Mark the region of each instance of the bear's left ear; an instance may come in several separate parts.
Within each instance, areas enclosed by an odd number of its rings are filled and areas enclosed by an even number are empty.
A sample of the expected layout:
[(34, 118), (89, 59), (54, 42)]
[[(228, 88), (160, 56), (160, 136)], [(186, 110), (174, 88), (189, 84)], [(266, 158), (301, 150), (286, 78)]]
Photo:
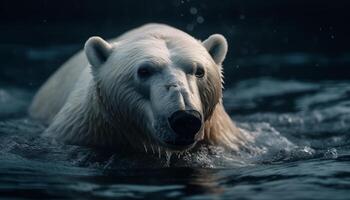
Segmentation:
[(90, 64), (94, 67), (98, 67), (104, 63), (105, 62), (106, 62), (112, 51), (112, 46), (107, 42), (101, 38), (99, 37), (93, 36), (95, 37), (90, 37), (86, 42), (84, 47), (86, 56)]
[(221, 65), (224, 60), (228, 49), (228, 45), (226, 40), (224, 36), (220, 34), (213, 34), (202, 43), (212, 57), (216, 64)]

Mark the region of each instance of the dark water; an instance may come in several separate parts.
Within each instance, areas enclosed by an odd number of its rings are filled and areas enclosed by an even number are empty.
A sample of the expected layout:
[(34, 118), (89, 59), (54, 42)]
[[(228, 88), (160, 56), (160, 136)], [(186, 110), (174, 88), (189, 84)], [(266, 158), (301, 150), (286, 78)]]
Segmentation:
[[(28, 118), (26, 114), (26, 109), (35, 90), (30, 87), (25, 87), (10, 73), (22, 73), (10, 67), (3, 67), (3, 77), (14, 77), (13, 84), (9, 81), (0, 87), (0, 197), (7, 199), (15, 198), (49, 199), (53, 198), (90, 199), (144, 198), (159, 199), (269, 199), (273, 198), (284, 199), (350, 199), (350, 82), (346, 80), (309, 80), (262, 76), (230, 82), (226, 85), (224, 101), (226, 109), (244, 132), (255, 138), (255, 150), (252, 154), (245, 153), (234, 155), (216, 147), (204, 147), (195, 154), (174, 155), (170, 157), (162, 156), (158, 158), (157, 152), (144, 157), (126, 156), (71, 145), (53, 144), (39, 135), (46, 128), (41, 124)], [(54, 64), (56, 54), (67, 54), (71, 52), (69, 45), (58, 50), (46, 49), (39, 51), (23, 48), (27, 61), (34, 62), (43, 58)], [(284, 61), (282, 65), (293, 65), (295, 58)], [(277, 55), (268, 58), (281, 61), (281, 56)], [(308, 67), (309, 59), (299, 64)], [(265, 70), (274, 71), (267, 64)], [(228, 70), (228, 80), (233, 71)], [(44, 70), (45, 66), (41, 64), (40, 69)], [(306, 58), (311, 55), (302, 54)]]

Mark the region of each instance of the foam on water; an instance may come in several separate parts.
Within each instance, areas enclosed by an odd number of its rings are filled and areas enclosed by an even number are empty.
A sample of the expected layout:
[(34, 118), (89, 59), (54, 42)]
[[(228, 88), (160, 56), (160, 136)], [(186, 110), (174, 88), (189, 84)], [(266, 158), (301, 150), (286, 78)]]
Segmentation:
[(191, 152), (177, 153), (165, 151), (164, 156), (159, 148), (155, 151), (151, 151), (147, 156), (141, 155), (121, 155), (117, 153), (101, 151), (83, 147), (53, 143), (49, 139), (40, 137), (40, 133), (46, 128), (39, 123), (26, 119), (20, 119), (0, 123), (0, 133), (8, 132), (8, 135), (2, 134), (0, 145), (0, 151), (3, 155), (2, 158), (15, 156), (25, 159), (34, 160), (45, 162), (51, 161), (63, 164), (69, 166), (84, 166), (107, 169), (112, 169), (134, 167), (138, 168), (151, 167), (185, 167), (225, 168), (232, 167), (238, 167), (255, 164), (263, 161), (276, 159), (276, 155), (280, 159), (288, 160), (288, 158), (280, 158), (283, 156), (294, 154), (298, 151), (305, 152), (308, 157), (312, 153), (312, 149), (302, 148), (296, 145), (283, 136), (267, 123), (242, 123), (238, 124), (244, 134), (250, 135), (255, 140), (251, 145), (251, 152), (231, 152), (216, 146), (203, 146)]

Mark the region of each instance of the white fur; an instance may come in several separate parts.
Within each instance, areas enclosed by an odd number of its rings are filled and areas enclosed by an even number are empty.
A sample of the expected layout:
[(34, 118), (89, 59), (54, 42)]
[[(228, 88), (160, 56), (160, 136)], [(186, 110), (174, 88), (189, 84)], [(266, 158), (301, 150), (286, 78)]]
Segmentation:
[[(130, 31), (108, 43), (99, 37), (92, 37), (85, 43), (85, 55), (81, 51), (67, 62), (44, 84), (35, 97), (30, 108), (30, 114), (35, 118), (44, 120), (50, 125), (44, 134), (69, 143), (75, 144), (97, 146), (119, 149), (152, 149), (159, 146), (162, 139), (172, 137), (166, 129), (162, 120), (174, 111), (184, 109), (192, 109), (199, 110), (204, 116), (205, 124), (197, 139), (210, 143), (221, 145), (237, 150), (245, 146), (245, 139), (240, 133), (224, 110), (221, 100), (222, 92), (222, 79), (221, 66), (227, 51), (227, 42), (223, 36), (216, 34), (210, 37), (202, 43), (189, 35), (177, 29), (164, 25), (150, 24)], [(138, 67), (147, 61), (160, 72), (148, 80), (142, 80), (136, 76)], [(206, 74), (201, 80), (187, 72), (199, 66), (205, 66)]]

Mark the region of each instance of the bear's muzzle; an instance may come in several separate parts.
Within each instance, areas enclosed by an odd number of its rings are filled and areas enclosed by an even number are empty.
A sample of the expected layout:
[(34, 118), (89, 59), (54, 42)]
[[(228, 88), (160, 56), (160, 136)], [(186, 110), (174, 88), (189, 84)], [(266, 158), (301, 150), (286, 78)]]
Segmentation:
[(168, 122), (172, 130), (176, 135), (175, 140), (169, 141), (167, 141), (167, 143), (172, 145), (183, 146), (190, 145), (194, 143), (195, 143), (196, 134), (201, 130), (203, 122), (202, 121), (202, 116), (198, 111), (194, 110), (180, 110), (175, 112), (168, 118)]

